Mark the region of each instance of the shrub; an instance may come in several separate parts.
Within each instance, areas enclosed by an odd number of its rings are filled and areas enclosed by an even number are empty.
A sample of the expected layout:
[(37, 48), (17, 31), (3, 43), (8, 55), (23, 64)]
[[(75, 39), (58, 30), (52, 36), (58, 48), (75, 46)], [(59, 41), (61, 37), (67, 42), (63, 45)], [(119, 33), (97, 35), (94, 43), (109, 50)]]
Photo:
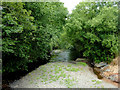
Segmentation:
[[(57, 40), (58, 38), (59, 40), (60, 31), (65, 22), (65, 19), (67, 14), (67, 10), (68, 9), (64, 8), (63, 3), (55, 2), (48, 3), (47, 1), (46, 3), (40, 2), (26, 2), (28, 3), (20, 2), (3, 2), (2, 20), (3, 40), (3, 64), (3, 72), (13, 72), (19, 70), (27, 70), (28, 64), (29, 63), (38, 62), (40, 63), (44, 61), (48, 61), (48, 60), (50, 56), (50, 52), (53, 48), (58, 46), (58, 44)], [(57, 37), (58, 37), (57, 39), (56, 38)]]
[(110, 62), (112, 58), (113, 58), (117, 55), (118, 51), (118, 43), (117, 30), (118, 32), (117, 25), (118, 11), (117, 6), (114, 5), (117, 3), (111, 2), (96, 2), (98, 3), (92, 2), (80, 2), (76, 7), (76, 8), (69, 17), (66, 24), (64, 28), (65, 32), (65, 35), (68, 42), (72, 47), (76, 48), (77, 51), (85, 57), (87, 57), (92, 61), (98, 63), (102, 61), (109, 62)]

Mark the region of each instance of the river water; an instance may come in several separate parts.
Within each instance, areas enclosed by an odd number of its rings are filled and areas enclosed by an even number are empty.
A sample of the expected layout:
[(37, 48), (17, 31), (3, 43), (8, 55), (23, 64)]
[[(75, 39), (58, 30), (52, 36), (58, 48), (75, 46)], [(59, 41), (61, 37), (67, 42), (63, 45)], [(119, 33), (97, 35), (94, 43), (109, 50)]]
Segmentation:
[(53, 62), (57, 62), (60, 61), (65, 62), (74, 61), (77, 57), (77, 53), (75, 51), (67, 50), (53, 50), (51, 53), (52, 57), (51, 55), (51, 60), (49, 61)]

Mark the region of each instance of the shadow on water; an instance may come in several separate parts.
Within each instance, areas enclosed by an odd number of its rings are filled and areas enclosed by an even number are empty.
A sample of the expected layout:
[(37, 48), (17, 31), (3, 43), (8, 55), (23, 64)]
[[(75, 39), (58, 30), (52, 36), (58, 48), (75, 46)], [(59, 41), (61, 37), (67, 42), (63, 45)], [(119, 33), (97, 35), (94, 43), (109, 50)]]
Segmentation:
[(78, 58), (80, 58), (80, 55), (78, 51), (74, 50), (68, 50), (70, 51), (69, 55), (69, 59), (70, 61), (74, 61)]
[(62, 61), (65, 62), (74, 61), (78, 58), (81, 58), (81, 56), (79, 52), (75, 50), (53, 50), (51, 58), (51, 60), (49, 61), (54, 62)]

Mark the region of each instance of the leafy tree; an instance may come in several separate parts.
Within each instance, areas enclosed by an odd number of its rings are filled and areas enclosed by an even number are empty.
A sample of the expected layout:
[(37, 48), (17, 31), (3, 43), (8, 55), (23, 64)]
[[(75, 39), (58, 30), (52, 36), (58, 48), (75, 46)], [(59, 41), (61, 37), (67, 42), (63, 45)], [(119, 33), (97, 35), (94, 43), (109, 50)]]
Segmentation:
[[(41, 2), (36, 2), (32, 3), (28, 2), (30, 3), (26, 3), (26, 7), (27, 9), (32, 11), (32, 16), (35, 17), (35, 22), (36, 26), (39, 26), (36, 28), (40, 29), (40, 27), (44, 28), (39, 31), (43, 32), (41, 36), (43, 36), (47, 39), (49, 40), (45, 42), (49, 43), (47, 44), (50, 45), (52, 51), (52, 48), (56, 48), (56, 47), (58, 48), (60, 44), (59, 43), (60, 39), (59, 41), (61, 30), (62, 32), (62, 28), (65, 23), (65, 19), (68, 13), (67, 9), (63, 6), (63, 3), (59, 2), (45, 2), (47, 3)], [(38, 37), (40, 37), (39, 35)], [(46, 38), (47, 37), (49, 38)]]
[(64, 8), (63, 3), (59, 3), (50, 2), (52, 3), (39, 2), (35, 2), (29, 3), (31, 2), (26, 3), (20, 2), (3, 2), (2, 20), (3, 40), (3, 54), (3, 72), (13, 72), (19, 70), (27, 70), (28, 66), (28, 63), (36, 62), (48, 61), (50, 56), (50, 51), (51, 51), (53, 47), (58, 47), (58, 43), (60, 43), (56, 41), (59, 39), (59, 34), (60, 34), (62, 30), (62, 26), (65, 24), (65, 20), (67, 13), (68, 12), (66, 8)]
[(30, 50), (31, 46), (30, 44), (32, 36), (31, 33), (32, 32), (35, 30), (36, 30), (36, 28), (33, 24), (32, 22), (34, 19), (31, 15), (30, 17), (31, 12), (24, 9), (24, 3), (19, 2), (19, 3), (14, 2), (10, 2), (8, 3), (4, 2), (3, 5), (2, 17), (2, 21), (3, 41), (3, 54), (2, 52), (3, 60), (3, 72), (7, 71), (8, 72), (12, 72), (16, 70), (26, 68), (26, 64), (31, 61), (28, 60), (29, 57), (30, 59)]
[(91, 60), (93, 60), (98, 63), (99, 62), (103, 61), (110, 62), (112, 58), (116, 57), (115, 56), (118, 52), (118, 47), (117, 28), (117, 18), (118, 10), (115, 2), (96, 2), (98, 3), (92, 2), (81, 2), (76, 6), (75, 11), (74, 9), (71, 15), (70, 15), (64, 28), (68, 42), (78, 51), (79, 51), (81, 57), (87, 57)]

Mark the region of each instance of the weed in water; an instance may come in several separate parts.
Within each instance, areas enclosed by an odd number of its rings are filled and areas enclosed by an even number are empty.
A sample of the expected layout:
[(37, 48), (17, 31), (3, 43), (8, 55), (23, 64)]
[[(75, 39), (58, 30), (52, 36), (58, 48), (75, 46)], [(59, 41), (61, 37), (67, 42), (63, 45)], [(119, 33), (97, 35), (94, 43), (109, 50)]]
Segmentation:
[(49, 74), (51, 72), (46, 72)]
[(49, 71), (52, 72), (53, 72), (53, 70)]
[(47, 75), (43, 74), (44, 77)]
[(60, 75), (56, 77), (57, 81), (60, 77)]
[(28, 74), (31, 75), (31, 73)]
[(73, 65), (69, 64), (68, 63), (67, 67), (71, 67)]
[(58, 68), (58, 65), (55, 65), (55, 68)]
[(37, 77), (37, 79), (40, 79), (40, 77)]
[(37, 82), (34, 84), (39, 84)]
[(54, 81), (56, 81), (56, 78), (51, 79)]
[(96, 87), (99, 88), (101, 87)]
[(63, 81), (58, 82), (61, 84), (63, 84)]
[(102, 86), (101, 84), (101, 88), (104, 88), (103, 84)]
[(63, 75), (64, 79), (66, 76), (65, 72)]
[(80, 70), (79, 68), (69, 68), (65, 69), (68, 71), (72, 71), (76, 72)]
[(62, 71), (62, 69), (63, 68), (59, 67), (59, 71)]
[(99, 81), (96, 81), (95, 85), (96, 84), (101, 84), (103, 82)]
[(83, 71), (83, 68), (80, 69)]
[(33, 81), (31, 81), (30, 84), (33, 84)]
[(68, 76), (68, 78), (72, 76), (68, 75), (67, 78)]
[(51, 79), (54, 78), (54, 75), (50, 75), (52, 74), (49, 75)]
[(47, 84), (46, 81), (45, 84)]
[(63, 72), (61, 72), (60, 76), (64, 78), (66, 77), (66, 74)]
[(65, 78), (65, 83), (69, 89), (71, 87), (75, 84), (73, 84), (71, 79), (67, 78), (66, 80)]
[(67, 69), (67, 67), (64, 67), (64, 69)]
[(61, 71), (61, 76), (64, 72), (65, 71)]
[(50, 67), (53, 68), (53, 66)]
[(52, 81), (49, 81), (49, 83), (52, 83)]
[(92, 82), (95, 82), (97, 80), (92, 80)]
[(68, 86), (66, 87), (70, 88), (72, 87)]
[(81, 65), (86, 66), (87, 64), (83, 62), (78, 62), (77, 65)]
[(45, 83), (47, 80), (48, 82), (48, 78), (44, 78)]
[(58, 69), (57, 71), (56, 69), (55, 74), (59, 73)]

